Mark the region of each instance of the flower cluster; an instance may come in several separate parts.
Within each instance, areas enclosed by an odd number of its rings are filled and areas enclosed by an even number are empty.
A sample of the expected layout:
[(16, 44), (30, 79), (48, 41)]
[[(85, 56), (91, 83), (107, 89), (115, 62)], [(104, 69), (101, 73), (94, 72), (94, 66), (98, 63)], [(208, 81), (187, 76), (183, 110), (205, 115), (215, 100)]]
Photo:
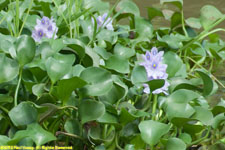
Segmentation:
[[(164, 52), (162, 51), (158, 52), (158, 49), (155, 47), (154, 46), (151, 50), (151, 52), (147, 51), (145, 55), (143, 55), (144, 62), (140, 63), (140, 65), (144, 66), (147, 73), (148, 80), (160, 79), (164, 79), (165, 81), (165, 82), (164, 86), (160, 88), (153, 91), (152, 93), (154, 94), (158, 94), (163, 92), (164, 94), (168, 95), (168, 92), (167, 94), (169, 84), (167, 80), (166, 79), (168, 78), (168, 74), (166, 73), (167, 65), (163, 63), (163, 56)], [(150, 93), (150, 89), (148, 85), (149, 84), (144, 84), (144, 92), (146, 93)]]
[[(113, 32), (114, 29), (112, 24), (112, 20), (109, 16), (108, 19), (107, 17), (108, 15), (109, 14), (105, 13), (101, 16), (98, 16), (96, 20), (97, 22), (97, 28), (98, 30), (101, 26), (102, 27), (104, 28), (105, 26), (108, 30), (112, 30)], [(94, 25), (94, 20), (92, 17), (92, 22)], [(107, 20), (105, 19), (107, 18)]]
[(32, 35), (33, 39), (37, 42), (40, 42), (43, 37), (49, 38), (53, 38), (56, 39), (57, 37), (56, 32), (57, 34), (58, 28), (52, 18), (50, 20), (49, 18), (44, 16), (41, 20), (37, 19), (36, 23), (37, 23), (33, 31), (32, 30)]

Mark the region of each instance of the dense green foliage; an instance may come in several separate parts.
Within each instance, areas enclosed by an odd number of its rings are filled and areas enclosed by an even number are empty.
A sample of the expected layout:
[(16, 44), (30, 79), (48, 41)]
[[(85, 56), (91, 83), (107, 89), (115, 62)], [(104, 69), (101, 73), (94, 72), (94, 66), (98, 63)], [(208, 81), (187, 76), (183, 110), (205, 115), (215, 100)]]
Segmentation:
[[(218, 89), (225, 89), (224, 82), (220, 80), (213, 74), (218, 66), (224, 63), (225, 57), (225, 42), (219, 38), (216, 32), (225, 30), (221, 28), (214, 28), (225, 19), (225, 15), (213, 6), (209, 5), (205, 6), (201, 9), (199, 18), (189, 18), (185, 20), (183, 13), (183, 0), (161, 0), (161, 4), (175, 6), (173, 11), (168, 10), (164, 11), (152, 7), (148, 8), (148, 19), (141, 17), (139, 9), (131, 0), (120, 0), (111, 8), (108, 2), (97, 0), (28, 0), (20, 1), (0, 0), (0, 7), (0, 132), (0, 145), (16, 145), (31, 146), (52, 145), (71, 146), (78, 150), (84, 149), (107, 150), (121, 149), (130, 150), (143, 149), (160, 150), (183, 150), (198, 147), (202, 149), (208, 148), (214, 150), (220, 150), (225, 149), (225, 99), (213, 99), (213, 104), (209, 103), (210, 97), (217, 93)], [(164, 86), (164, 80), (154, 80), (148, 81), (145, 68), (139, 64), (143, 61), (142, 56), (153, 47), (157, 47), (159, 51), (164, 51), (163, 61), (167, 66), (168, 80), (170, 84), (168, 94), (147, 94), (143, 92), (143, 83), (149, 84), (151, 92)], [(44, 38), (38, 43), (31, 36), (36, 24), (37, 19), (41, 19), (43, 16), (52, 17), (58, 26), (57, 38)], [(107, 18), (111, 17), (114, 29), (110, 30), (98, 25), (97, 17), (108, 12)], [(162, 17), (170, 22), (170, 27), (156, 28), (151, 23), (156, 17)]]

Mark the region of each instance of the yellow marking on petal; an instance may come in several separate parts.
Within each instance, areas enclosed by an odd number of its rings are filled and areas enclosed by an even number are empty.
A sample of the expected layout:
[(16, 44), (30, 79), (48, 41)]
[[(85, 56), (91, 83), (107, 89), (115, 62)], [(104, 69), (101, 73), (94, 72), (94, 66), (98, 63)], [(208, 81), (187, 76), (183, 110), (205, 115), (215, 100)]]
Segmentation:
[(153, 64), (153, 67), (156, 67), (156, 64)]

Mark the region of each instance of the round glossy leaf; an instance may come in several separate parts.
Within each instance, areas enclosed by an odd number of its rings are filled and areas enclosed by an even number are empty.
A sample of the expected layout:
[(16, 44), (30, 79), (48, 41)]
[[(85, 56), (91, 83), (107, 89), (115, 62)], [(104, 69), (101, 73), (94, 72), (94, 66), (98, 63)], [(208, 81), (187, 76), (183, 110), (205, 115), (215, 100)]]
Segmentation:
[(45, 63), (45, 64), (47, 71), (48, 74), (52, 82), (53, 83), (54, 83), (60, 79), (72, 69), (72, 64), (74, 63), (75, 59), (74, 55), (70, 54), (72, 55), (66, 55), (58, 54), (53, 57), (49, 57)]
[(106, 59), (106, 68), (114, 70), (120, 73), (129, 73), (129, 62), (128, 60), (114, 55), (115, 56), (111, 56), (107, 61)]
[(186, 133), (183, 133), (179, 135), (179, 139), (183, 140), (183, 142), (187, 143), (185, 144), (190, 144), (192, 141), (192, 139), (190, 135)]
[(105, 111), (104, 115), (97, 119), (98, 122), (103, 123), (114, 124), (118, 123), (118, 120), (116, 116), (110, 113), (106, 112)]
[(199, 106), (195, 106), (194, 108), (196, 112), (195, 113), (192, 117), (194, 119), (196, 119), (200, 121), (205, 125), (212, 125), (213, 120), (213, 116), (212, 112), (205, 108)]
[(129, 13), (133, 14), (137, 16), (141, 16), (140, 15), (139, 9), (135, 3), (129, 0), (123, 0), (119, 2), (116, 9), (119, 11), (121, 11), (121, 13)]
[(120, 123), (123, 125), (125, 125), (130, 122), (136, 119), (136, 116), (133, 115), (129, 112), (128, 111), (126, 108), (122, 108), (120, 112), (119, 119)]
[(175, 138), (170, 138), (167, 143), (166, 146), (166, 150), (186, 150), (186, 145), (181, 139)]
[(176, 6), (181, 10), (183, 6), (183, 0), (160, 0), (161, 5), (162, 4), (166, 3), (170, 3)]
[(99, 97), (101, 101), (104, 101), (108, 103), (113, 104), (120, 100), (122, 97), (123, 99), (123, 97), (125, 93), (126, 92), (124, 88), (116, 84), (113, 84), (113, 86), (111, 90), (106, 94), (102, 96)]
[(70, 119), (68, 120), (67, 120), (64, 126), (65, 131), (72, 134), (79, 135), (80, 135), (81, 131), (81, 127), (79, 123), (80, 122), (74, 119)]
[(166, 54), (165, 52), (164, 58), (164, 62), (168, 65), (167, 70), (167, 74), (168, 72), (169, 77), (174, 77), (177, 72), (181, 69), (183, 63), (179, 56), (175, 53), (173, 52), (167, 52)]
[(10, 109), (9, 116), (13, 123), (17, 126), (27, 125), (29, 124), (37, 121), (37, 111), (30, 103), (26, 102), (22, 102), (11, 110)]
[(154, 18), (158, 16), (163, 17), (164, 17), (164, 16), (161, 10), (157, 8), (151, 7), (149, 7), (148, 10), (148, 16), (150, 21)]
[(204, 85), (203, 91), (203, 95), (206, 96), (210, 95), (213, 90), (214, 86), (213, 80), (208, 76), (210, 75), (207, 75), (204, 71), (200, 70), (195, 71), (200, 75), (203, 81)]
[(19, 62), (20, 65), (22, 66), (26, 64), (31, 62), (33, 59), (35, 55), (36, 47), (35, 42), (32, 37), (25, 35), (23, 35), (19, 37), (16, 42), (16, 50), (17, 58)]
[(160, 88), (164, 86), (165, 82), (165, 80), (161, 79), (155, 79), (157, 80), (152, 80), (147, 82), (148, 86), (149, 84), (150, 91), (153, 91)]
[(35, 123), (28, 125), (27, 129), (25, 130), (21, 130), (17, 132), (16, 133), (12, 140), (11, 140), (7, 143), (11, 145), (16, 145), (19, 141), (27, 137), (31, 138), (34, 142), (35, 142), (36, 146), (40, 146), (46, 143), (51, 141), (56, 140), (56, 137), (51, 133), (43, 129), (39, 124)]
[(195, 18), (191, 17), (185, 20), (185, 21), (187, 24), (188, 25), (193, 28), (200, 29), (202, 27), (200, 21), (200, 19), (199, 18)]
[(7, 145), (7, 142), (11, 139), (6, 136), (2, 135), (0, 135), (0, 144), (1, 146), (6, 145)]
[(195, 110), (189, 103), (190, 101), (195, 99), (201, 96), (197, 93), (189, 90), (183, 89), (181, 89), (174, 92), (168, 97), (167, 97), (164, 105), (163, 106), (166, 112), (168, 117), (170, 120), (175, 117), (188, 118), (193, 114), (194, 114)]
[(82, 93), (85, 94), (92, 96), (100, 96), (105, 94), (110, 91), (113, 85), (112, 78), (110, 73), (104, 69), (95, 67), (89, 67), (81, 72), (80, 77), (88, 83), (85, 87), (81, 89)]
[(92, 12), (101, 11), (99, 12), (109, 10), (109, 3), (108, 2), (104, 2), (100, 0), (93, 0), (95, 1), (91, 0), (84, 0), (83, 3), (84, 1), (83, 5), (86, 9), (91, 8), (91, 9)]
[(135, 52), (134, 49), (123, 46), (120, 44), (116, 44), (114, 48), (114, 54), (121, 57), (127, 59), (125, 58), (129, 58), (133, 56), (134, 54), (135, 56)]
[(200, 21), (201, 23), (205, 30), (206, 29), (211, 28), (209, 27), (219, 19), (223, 17), (223, 15), (218, 9), (211, 5), (207, 5), (205, 6), (202, 8), (201, 7), (200, 14), (201, 12)]
[(95, 120), (99, 118), (104, 115), (105, 111), (105, 107), (103, 103), (92, 100), (83, 100), (80, 105), (79, 109), (79, 113), (81, 117), (81, 121), (83, 125), (84, 123)]
[(153, 37), (153, 27), (151, 23), (143, 18), (139, 17), (135, 17), (135, 27), (139, 35), (139, 39), (141, 40), (145, 40), (147, 41)]
[(133, 84), (147, 82), (148, 81), (147, 74), (147, 73), (144, 67), (143, 66), (139, 66), (139, 64), (137, 67), (136, 65), (132, 71), (131, 76), (131, 80)]
[(41, 84), (37, 84), (32, 87), (32, 90), (33, 94), (37, 96), (38, 98), (42, 96), (41, 95), (44, 93), (45, 84), (43, 83), (39, 83)]
[(69, 100), (67, 99), (71, 96), (72, 90), (73, 92), (76, 88), (80, 88), (86, 85), (86, 82), (80, 78), (78, 77), (72, 77), (74, 78), (60, 80), (58, 83), (57, 90), (57, 92), (59, 96), (62, 100)]
[(153, 146), (158, 143), (161, 137), (167, 133), (168, 133), (169, 129), (170, 129), (169, 125), (164, 124), (156, 121), (148, 120), (147, 121), (143, 121), (138, 125), (140, 126), (138, 126), (141, 133), (141, 136), (144, 141), (148, 144), (152, 146)]
[(3, 64), (1, 65), (0, 66), (0, 83), (5, 82), (11, 81), (12, 80), (18, 75), (19, 71), (19, 67), (16, 61), (9, 58), (4, 55), (6, 54), (1, 53), (0, 56), (0, 64)]
[(57, 51), (54, 50), (54, 48), (53, 50), (51, 46), (48, 42), (45, 42), (41, 43), (41, 44), (38, 48), (38, 49), (41, 53), (42, 60), (43, 59), (47, 59), (49, 57), (54, 55)]
[(84, 59), (83, 58), (85, 55), (85, 45), (82, 41), (75, 39), (71, 39), (67, 38), (63, 40), (63, 43), (67, 45), (67, 46), (75, 51), (78, 55), (80, 59)]
[(214, 117), (213, 121), (212, 126), (214, 129), (218, 129), (222, 122), (225, 121), (225, 117), (224, 113), (222, 113)]

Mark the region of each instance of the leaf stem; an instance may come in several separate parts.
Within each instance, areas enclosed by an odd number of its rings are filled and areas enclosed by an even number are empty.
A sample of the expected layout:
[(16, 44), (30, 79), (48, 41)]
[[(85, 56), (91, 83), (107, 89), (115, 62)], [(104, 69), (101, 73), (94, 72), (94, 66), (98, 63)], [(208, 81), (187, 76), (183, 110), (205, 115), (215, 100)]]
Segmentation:
[[(225, 15), (224, 17), (215, 22), (212, 26), (205, 30), (201, 32), (201, 33), (188, 43), (182, 47), (179, 51), (180, 52), (187, 48), (195, 42), (200, 40), (212, 33), (212, 30), (211, 32), (207, 32), (210, 30), (220, 23), (225, 20)], [(214, 30), (215, 33), (215, 30), (219, 30), (217, 29)]]
[(57, 137), (60, 133), (61, 134), (75, 138), (82, 140), (85, 140), (83, 138), (77, 135), (73, 134), (60, 131), (57, 131), (56, 134)]
[(188, 144), (187, 147), (189, 147), (193, 145), (197, 144), (205, 140), (205, 138), (206, 140), (211, 130), (211, 128), (209, 127), (207, 132), (205, 136), (197, 140), (192, 142), (193, 143)]
[(21, 83), (22, 75), (22, 67), (19, 72), (19, 77), (16, 89), (14, 97), (14, 105), (17, 106), (17, 102), (18, 104), (17, 100), (19, 88)]
[(33, 2), (33, 0), (31, 0), (30, 3), (28, 10), (22, 25), (18, 34), (19, 37), (21, 33), (27, 19), (32, 6)]
[(183, 8), (181, 13), (182, 21), (182, 28), (186, 37), (188, 37), (188, 35), (185, 27), (184, 18)]
[(153, 116), (152, 115), (152, 120), (155, 120), (155, 116), (157, 104), (157, 95), (154, 95), (153, 102), (152, 114)]

